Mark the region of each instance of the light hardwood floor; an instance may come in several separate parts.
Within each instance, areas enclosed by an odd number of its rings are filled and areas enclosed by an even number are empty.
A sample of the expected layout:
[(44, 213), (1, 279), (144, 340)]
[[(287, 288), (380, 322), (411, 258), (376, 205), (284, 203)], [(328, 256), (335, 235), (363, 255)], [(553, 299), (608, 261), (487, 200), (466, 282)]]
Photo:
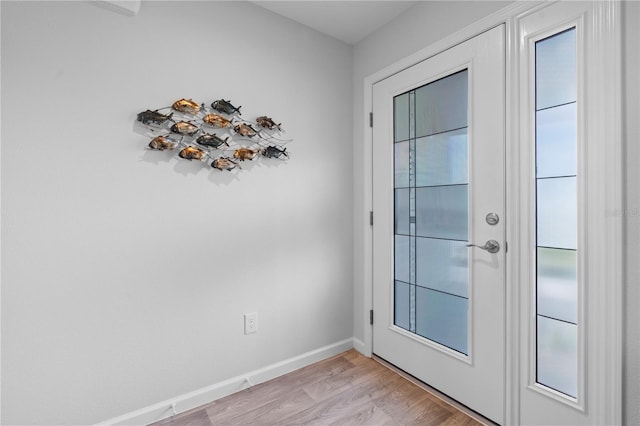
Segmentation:
[(266, 425), (439, 425), (473, 426), (482, 424), (376, 361), (362, 356), (353, 349), (338, 355), (186, 412), (153, 424), (153, 426)]

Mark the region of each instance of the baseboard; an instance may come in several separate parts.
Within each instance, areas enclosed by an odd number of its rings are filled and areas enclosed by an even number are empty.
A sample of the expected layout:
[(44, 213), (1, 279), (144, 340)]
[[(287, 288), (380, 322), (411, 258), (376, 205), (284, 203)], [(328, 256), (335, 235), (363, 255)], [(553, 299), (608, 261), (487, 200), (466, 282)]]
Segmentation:
[(356, 350), (363, 355), (370, 357), (370, 351), (366, 350), (365, 343), (359, 339), (355, 337), (353, 339), (353, 346), (355, 350)]
[(146, 425), (192, 409), (207, 403), (237, 392), (253, 385), (267, 381), (308, 365), (317, 362), (353, 348), (356, 341), (363, 345), (361, 341), (353, 338), (349, 338), (262, 368), (229, 379), (149, 406), (96, 424), (101, 426), (114, 425)]
[(141, 0), (99, 0), (94, 2), (97, 5), (121, 14), (132, 16), (138, 15), (141, 5)]

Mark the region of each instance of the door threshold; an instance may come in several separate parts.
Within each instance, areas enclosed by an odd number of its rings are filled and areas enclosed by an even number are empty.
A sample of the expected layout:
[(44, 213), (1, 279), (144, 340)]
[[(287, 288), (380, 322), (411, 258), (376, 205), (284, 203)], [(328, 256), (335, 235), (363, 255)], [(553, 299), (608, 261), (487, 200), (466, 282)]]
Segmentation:
[(383, 359), (375, 354), (372, 354), (372, 359), (391, 370), (395, 372), (407, 380), (452, 406), (482, 424), (488, 426), (499, 426), (498, 424), (480, 414), (450, 397), (427, 384), (403, 370)]

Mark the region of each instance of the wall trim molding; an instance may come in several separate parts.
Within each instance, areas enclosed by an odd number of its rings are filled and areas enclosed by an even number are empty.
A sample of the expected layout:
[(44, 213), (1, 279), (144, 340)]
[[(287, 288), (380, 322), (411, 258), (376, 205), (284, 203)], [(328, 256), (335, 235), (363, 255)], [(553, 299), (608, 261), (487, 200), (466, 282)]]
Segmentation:
[(366, 356), (370, 357), (371, 356), (370, 352), (367, 356), (366, 351), (367, 353), (365, 342), (355, 337), (353, 339), (353, 346), (355, 350)]
[(353, 348), (356, 343), (362, 341), (352, 338), (348, 338), (334, 343), (270, 365), (228, 379), (157, 403), (96, 424), (101, 426), (112, 425), (137, 424), (147, 424), (168, 418), (175, 414), (182, 413), (212, 401), (219, 399), (257, 384), (262, 383), (314, 363), (328, 358)]
[(140, 10), (141, 4), (141, 0), (95, 0), (92, 2), (96, 5), (120, 14), (130, 16), (134, 16), (138, 14)]

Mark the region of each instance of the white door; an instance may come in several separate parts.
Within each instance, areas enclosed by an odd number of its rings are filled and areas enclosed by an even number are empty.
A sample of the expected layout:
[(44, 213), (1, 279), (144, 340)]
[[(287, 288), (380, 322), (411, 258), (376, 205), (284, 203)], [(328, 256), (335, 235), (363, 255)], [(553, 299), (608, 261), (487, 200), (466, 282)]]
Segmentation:
[(373, 235), (373, 293), (374, 301), (373, 352), (377, 355), (496, 422), (504, 422), (505, 326), (505, 181), (504, 103), (505, 99), (504, 26), (499, 26), (375, 84), (373, 88), (373, 209), (375, 216)]

